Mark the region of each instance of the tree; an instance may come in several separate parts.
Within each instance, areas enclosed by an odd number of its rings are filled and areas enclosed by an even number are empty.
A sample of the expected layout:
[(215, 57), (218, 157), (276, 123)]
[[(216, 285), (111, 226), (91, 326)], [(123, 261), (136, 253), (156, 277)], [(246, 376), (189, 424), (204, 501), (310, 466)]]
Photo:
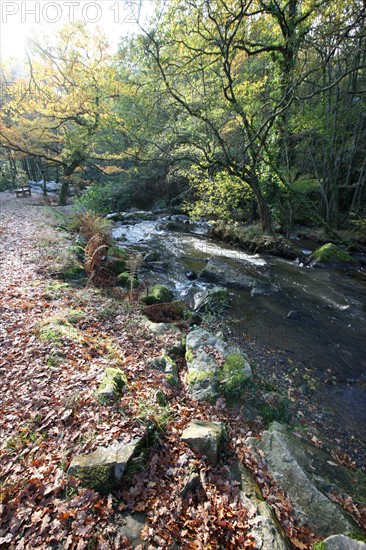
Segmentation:
[[(318, 0), (192, 0), (184, 2), (172, 0), (151, 29), (145, 31), (143, 45), (170, 100), (174, 117), (170, 122), (170, 131), (174, 135), (175, 155), (183, 157), (205, 169), (212, 179), (218, 171), (225, 171), (236, 185), (239, 178), (245, 190), (248, 186), (255, 196), (263, 230), (268, 231), (271, 227), (270, 205), (279, 197), (296, 193), (294, 185), (298, 170), (298, 158), (294, 153), (294, 139), (298, 141), (294, 121), (305, 112), (302, 106), (321, 99), (323, 94), (334, 93), (338, 86), (357, 75), (361, 67), (354, 56), (353, 65), (342, 63), (336, 68), (335, 57), (340, 50), (343, 56), (354, 39), (350, 30), (360, 28), (361, 16), (357, 27), (357, 7), (359, 0), (352, 0), (352, 9), (347, 9), (347, 4)], [(328, 29), (328, 39), (336, 29), (332, 51), (324, 58), (316, 48), (323, 25), (334, 12), (339, 25)], [(332, 75), (327, 81), (319, 78), (324, 72)]]
[(105, 38), (100, 32), (90, 35), (83, 24), (78, 23), (63, 28), (58, 34), (56, 43), (41, 44), (33, 40), (30, 44), (26, 77), (18, 78), (11, 88), (0, 116), (0, 139), (2, 148), (41, 159), (50, 165), (58, 165), (62, 170), (62, 186), (60, 196), (60, 204), (65, 202), (71, 176), (78, 170), (82, 169), (88, 164), (95, 165), (103, 156), (105, 149), (102, 145), (103, 135), (102, 129), (111, 109), (111, 104), (118, 93), (118, 84), (110, 57), (109, 48)]

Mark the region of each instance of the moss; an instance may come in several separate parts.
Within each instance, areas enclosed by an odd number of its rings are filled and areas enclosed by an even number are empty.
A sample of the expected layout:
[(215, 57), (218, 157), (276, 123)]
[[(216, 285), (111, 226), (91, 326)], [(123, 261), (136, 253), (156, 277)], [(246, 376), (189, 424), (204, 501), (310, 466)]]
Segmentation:
[(366, 536), (360, 532), (352, 532), (347, 535), (348, 536), (353, 539), (358, 541), (366, 543)]
[(88, 469), (81, 469), (72, 474), (75, 477), (80, 480), (82, 486), (92, 489), (98, 492), (102, 495), (108, 495), (113, 489), (115, 484), (113, 478), (111, 466), (108, 464), (106, 465), (102, 465), (86, 468)]
[(223, 389), (225, 393), (231, 393), (241, 391), (248, 381), (249, 377), (244, 358), (238, 353), (235, 353), (226, 355), (225, 361), (222, 367), (219, 371), (219, 380), (223, 385)]
[(335, 245), (331, 243), (327, 243), (314, 251), (311, 255), (311, 259), (317, 262), (326, 263), (348, 263), (357, 264), (357, 261), (353, 258), (346, 252), (341, 249)]
[(143, 301), (146, 305), (150, 305), (158, 303), (162, 303), (171, 302), (173, 299), (173, 293), (163, 285), (159, 284), (155, 284), (151, 289), (148, 296), (144, 297)]
[(48, 283), (45, 288), (45, 292), (44, 297), (47, 299), (52, 300), (56, 300), (62, 297), (65, 290), (71, 287), (68, 283), (64, 282), (55, 281), (55, 282)]
[(193, 361), (195, 356), (193, 352), (192, 348), (187, 348), (185, 355), (186, 362), (188, 363)]
[(315, 543), (313, 549), (316, 550), (327, 550), (327, 548), (325, 544), (323, 543), (325, 542), (317, 542), (319, 543)]
[(68, 310), (66, 318), (69, 323), (74, 324), (86, 319), (86, 313), (80, 310), (71, 309), (69, 310)]
[(105, 372), (106, 374), (106, 379), (113, 382), (114, 391), (117, 397), (121, 395), (122, 390), (127, 384), (127, 379), (125, 375), (121, 369), (115, 368), (107, 368)]
[(214, 380), (216, 378), (216, 374), (214, 371), (200, 370), (195, 370), (193, 369), (189, 371), (187, 378), (187, 382), (189, 385), (193, 385), (201, 382)]
[(62, 269), (59, 275), (61, 279), (65, 280), (69, 280), (80, 279), (84, 277), (85, 277), (85, 272), (82, 266), (78, 265), (72, 265)]
[(81, 341), (81, 336), (80, 332), (69, 323), (65, 320), (59, 319), (53, 319), (41, 326), (39, 334), (41, 340), (48, 341), (52, 342), (56, 344), (60, 344), (66, 339), (74, 341)]

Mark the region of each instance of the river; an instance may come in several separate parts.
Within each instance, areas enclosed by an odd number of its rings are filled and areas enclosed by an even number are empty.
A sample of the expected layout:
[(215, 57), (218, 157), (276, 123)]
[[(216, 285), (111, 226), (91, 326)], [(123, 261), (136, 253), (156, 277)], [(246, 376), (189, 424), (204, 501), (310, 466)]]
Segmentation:
[(126, 251), (156, 252), (158, 260), (142, 271), (141, 278), (150, 283), (160, 282), (174, 291), (177, 299), (182, 299), (193, 305), (193, 296), (197, 291), (214, 285), (199, 279), (191, 280), (186, 277), (189, 270), (199, 274), (211, 257), (221, 261), (228, 267), (267, 284), (268, 292), (251, 292), (246, 289), (229, 288), (231, 299), (231, 305), (226, 318), (226, 326), (231, 338), (239, 344), (248, 339), (258, 342), (269, 349), (284, 352), (292, 361), (301, 363), (316, 381), (317, 399), (321, 400), (324, 412), (330, 414), (366, 448), (366, 287), (357, 270), (342, 270), (331, 268), (316, 268), (270, 256), (248, 254), (208, 237), (206, 223), (179, 223), (179, 217), (169, 221), (167, 217), (162, 216), (155, 219), (117, 223), (113, 235)]

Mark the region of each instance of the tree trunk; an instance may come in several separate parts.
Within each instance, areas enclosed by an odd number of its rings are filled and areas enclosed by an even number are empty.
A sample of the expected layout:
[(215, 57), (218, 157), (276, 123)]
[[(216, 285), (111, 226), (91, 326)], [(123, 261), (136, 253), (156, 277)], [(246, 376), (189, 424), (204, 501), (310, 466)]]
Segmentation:
[(70, 179), (69, 177), (64, 175), (61, 186), (59, 198), (59, 205), (62, 206), (66, 205), (67, 198), (70, 184)]

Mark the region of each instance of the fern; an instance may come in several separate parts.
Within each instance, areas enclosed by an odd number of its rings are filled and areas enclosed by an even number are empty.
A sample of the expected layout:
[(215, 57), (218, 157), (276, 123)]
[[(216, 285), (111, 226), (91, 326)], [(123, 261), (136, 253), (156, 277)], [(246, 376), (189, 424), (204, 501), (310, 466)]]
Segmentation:
[(136, 253), (130, 255), (126, 262), (126, 269), (130, 276), (130, 302), (133, 298), (133, 293), (134, 283), (137, 278), (139, 270), (143, 262), (143, 257), (141, 253)]

